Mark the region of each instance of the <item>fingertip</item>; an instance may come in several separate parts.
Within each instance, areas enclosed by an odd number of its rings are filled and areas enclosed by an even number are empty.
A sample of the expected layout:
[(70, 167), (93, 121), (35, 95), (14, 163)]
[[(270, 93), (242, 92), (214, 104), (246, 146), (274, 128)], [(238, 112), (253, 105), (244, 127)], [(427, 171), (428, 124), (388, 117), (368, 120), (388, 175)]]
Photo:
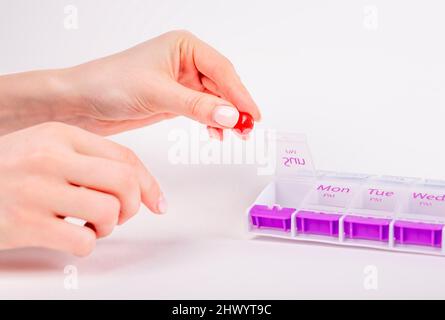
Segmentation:
[(229, 105), (218, 105), (213, 109), (212, 116), (213, 121), (217, 123), (219, 125), (226, 128), (233, 128), (236, 124), (239, 118), (239, 112), (237, 108), (233, 106)]
[(246, 108), (246, 111), (250, 113), (254, 120), (254, 121), (259, 122), (261, 121), (262, 117), (261, 113), (258, 106), (257, 105), (249, 95), (249, 100), (247, 104), (248, 108)]
[(212, 127), (208, 126), (207, 128), (209, 136), (212, 139), (218, 140), (219, 141), (223, 141), (223, 129), (219, 128)]
[(257, 122), (261, 122), (262, 120), (262, 115), (260, 111), (259, 112), (258, 108), (255, 109), (257, 109), (253, 116), (253, 117), (256, 123)]
[(164, 195), (161, 193), (159, 197), (155, 200), (144, 202), (144, 203), (149, 210), (153, 213), (156, 214), (161, 215), (166, 213), (168, 209), (168, 205), (167, 200), (166, 200)]
[(163, 193), (160, 188), (159, 184), (153, 178), (153, 182), (149, 185), (151, 186), (145, 190), (145, 191), (142, 195), (142, 201), (147, 208), (152, 212), (156, 214), (161, 214), (166, 212), (167, 208), (167, 201), (166, 201)]
[(166, 200), (164, 195), (162, 194), (161, 194), (158, 200), (157, 205), (157, 209), (159, 214), (165, 214), (167, 212), (168, 206), (167, 200)]

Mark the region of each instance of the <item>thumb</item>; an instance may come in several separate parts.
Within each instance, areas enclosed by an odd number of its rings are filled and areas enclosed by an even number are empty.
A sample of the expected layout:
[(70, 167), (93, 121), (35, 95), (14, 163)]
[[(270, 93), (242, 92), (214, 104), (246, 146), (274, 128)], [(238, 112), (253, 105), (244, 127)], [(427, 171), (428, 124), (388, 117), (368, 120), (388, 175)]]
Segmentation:
[(172, 100), (167, 104), (170, 112), (186, 116), (209, 126), (220, 128), (233, 128), (237, 122), (239, 117), (239, 111), (229, 102), (211, 94), (190, 89), (178, 83), (174, 82), (170, 88), (169, 97)]

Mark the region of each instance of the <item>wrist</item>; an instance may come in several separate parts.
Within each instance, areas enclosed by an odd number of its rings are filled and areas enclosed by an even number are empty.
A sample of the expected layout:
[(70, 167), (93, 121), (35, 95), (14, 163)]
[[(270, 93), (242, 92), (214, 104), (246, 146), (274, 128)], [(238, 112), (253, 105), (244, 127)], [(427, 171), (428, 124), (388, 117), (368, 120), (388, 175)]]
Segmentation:
[(73, 122), (84, 114), (83, 107), (82, 98), (77, 89), (77, 86), (74, 78), (71, 73), (70, 69), (56, 69), (54, 70), (50, 70), (44, 71), (46, 74), (42, 76), (43, 86), (45, 86), (43, 92), (47, 92), (46, 97), (42, 97), (42, 101), (46, 108), (46, 112), (51, 121)]
[(5, 133), (22, 128), (43, 122), (52, 121), (58, 121), (67, 122), (72, 121), (79, 116), (80, 112), (77, 96), (65, 73), (65, 70), (45, 70), (13, 74), (0, 77), (0, 133)]

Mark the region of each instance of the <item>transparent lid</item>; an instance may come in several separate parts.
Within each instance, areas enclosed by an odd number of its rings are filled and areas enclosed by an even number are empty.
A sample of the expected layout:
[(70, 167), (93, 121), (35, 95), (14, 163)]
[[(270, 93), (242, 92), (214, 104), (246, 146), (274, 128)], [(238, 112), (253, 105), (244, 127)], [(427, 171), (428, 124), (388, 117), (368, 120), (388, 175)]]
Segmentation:
[(308, 178), (315, 177), (315, 170), (311, 154), (307, 142), (305, 134), (278, 132), (275, 135), (275, 157), (276, 161), (275, 166), (276, 170), (275, 171), (276, 176), (280, 178)]
[(368, 175), (364, 174), (339, 173), (335, 172), (325, 172), (319, 172), (311, 193), (307, 199), (306, 205), (311, 205), (313, 209), (316, 206), (325, 206), (336, 207), (336, 210), (347, 209), (359, 190), (361, 185), (365, 179), (367, 179)]
[(437, 180), (424, 180), (413, 184), (409, 188), (406, 200), (399, 216), (402, 215), (407, 217), (424, 218), (429, 218), (431, 220), (435, 220), (445, 222), (445, 181)]

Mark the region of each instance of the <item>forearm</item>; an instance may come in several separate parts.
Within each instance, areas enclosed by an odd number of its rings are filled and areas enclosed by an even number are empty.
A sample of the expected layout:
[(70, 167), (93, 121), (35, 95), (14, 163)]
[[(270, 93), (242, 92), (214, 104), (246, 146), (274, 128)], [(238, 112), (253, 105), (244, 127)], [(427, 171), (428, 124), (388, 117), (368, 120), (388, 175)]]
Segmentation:
[(64, 81), (63, 70), (43, 70), (0, 76), (0, 136), (15, 130), (31, 126), (42, 122), (53, 121), (73, 122), (78, 115), (78, 102), (73, 90), (71, 90), (69, 82)]

